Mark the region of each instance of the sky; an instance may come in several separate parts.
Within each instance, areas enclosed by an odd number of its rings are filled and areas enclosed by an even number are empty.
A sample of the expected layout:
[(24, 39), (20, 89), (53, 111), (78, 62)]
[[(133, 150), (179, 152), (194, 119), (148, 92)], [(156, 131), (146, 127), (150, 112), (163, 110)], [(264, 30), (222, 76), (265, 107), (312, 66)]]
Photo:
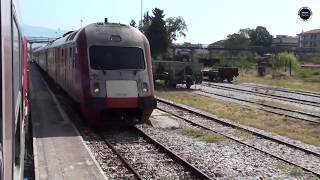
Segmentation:
[[(151, 11), (156, 7), (164, 10), (165, 18), (172, 17), (182, 16), (186, 22), (187, 26), (186, 37), (178, 39), (178, 43), (186, 42), (208, 44), (226, 38), (228, 34), (236, 33), (242, 28), (254, 28), (259, 25), (266, 27), (269, 32), (273, 35), (289, 35), (294, 36), (299, 33), (313, 29), (320, 29), (320, 0), (20, 0), (20, 7), (22, 20), (23, 24), (45, 27), (54, 29), (75, 30), (81, 28), (81, 18), (83, 21), (83, 26), (91, 23), (104, 21), (104, 18), (108, 18), (108, 22), (112, 22), (128, 24), (133, 18), (137, 23), (140, 19), (141, 7), (141, 1), (143, 1), (143, 12)], [(310, 20), (306, 22), (299, 19), (298, 14), (299, 9), (305, 6), (311, 8), (313, 14)]]

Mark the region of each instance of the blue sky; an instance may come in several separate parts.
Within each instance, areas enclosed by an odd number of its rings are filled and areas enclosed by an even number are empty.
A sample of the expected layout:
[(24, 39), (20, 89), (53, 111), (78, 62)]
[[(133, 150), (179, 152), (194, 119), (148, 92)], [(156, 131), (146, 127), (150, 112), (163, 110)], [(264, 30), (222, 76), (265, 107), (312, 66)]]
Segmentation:
[[(143, 12), (150, 11), (156, 7), (164, 10), (166, 17), (172, 17), (181, 16), (185, 19), (188, 29), (186, 38), (180, 38), (177, 42), (187, 42), (208, 44), (226, 38), (228, 34), (236, 32), (241, 28), (254, 28), (259, 25), (265, 26), (272, 35), (280, 34), (295, 35), (303, 30), (306, 31), (312, 29), (320, 29), (320, 0), (224, 0), (143, 0)], [(133, 19), (137, 22), (140, 18), (140, 4), (141, 0), (61, 0), (20, 0), (20, 5), (22, 20), (24, 24), (46, 27), (56, 29), (74, 30), (80, 28), (81, 24), (79, 19), (83, 19), (83, 25), (104, 20), (106, 16), (110, 22), (119, 22), (127, 24)], [(310, 7), (313, 12), (312, 18), (306, 22), (301, 21), (298, 17), (298, 10), (304, 6)]]

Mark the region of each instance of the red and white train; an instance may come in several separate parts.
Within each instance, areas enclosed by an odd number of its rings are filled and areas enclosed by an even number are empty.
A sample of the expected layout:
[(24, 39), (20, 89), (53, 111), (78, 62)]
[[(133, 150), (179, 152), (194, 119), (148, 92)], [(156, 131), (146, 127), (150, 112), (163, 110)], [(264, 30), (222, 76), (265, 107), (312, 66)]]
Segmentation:
[(104, 121), (110, 121), (115, 120), (120, 121), (124, 120), (128, 123), (138, 123), (147, 121), (156, 105), (156, 101), (154, 97), (154, 88), (151, 61), (150, 48), (147, 38), (137, 29), (127, 25), (103, 22), (104, 23), (94, 23), (86, 26), (77, 31), (68, 33), (61, 38), (56, 40), (50, 44), (34, 51), (35, 62), (59, 85), (72, 97), (72, 99), (79, 103), (82, 111), (87, 119), (96, 123), (98, 118)]
[(1, 98), (0, 139), (0, 179), (2, 180), (23, 179), (25, 143), (25, 133), (27, 129), (26, 127), (28, 123), (29, 116), (28, 85), (28, 77), (27, 46), (27, 42), (23, 35), (20, 24), (21, 24), (17, 7), (17, 2), (10, 0), (0, 0), (0, 27), (1, 25), (0, 32), (1, 36), (0, 45), (0, 58), (1, 62), (0, 66), (1, 82), (1, 91), (2, 95)]

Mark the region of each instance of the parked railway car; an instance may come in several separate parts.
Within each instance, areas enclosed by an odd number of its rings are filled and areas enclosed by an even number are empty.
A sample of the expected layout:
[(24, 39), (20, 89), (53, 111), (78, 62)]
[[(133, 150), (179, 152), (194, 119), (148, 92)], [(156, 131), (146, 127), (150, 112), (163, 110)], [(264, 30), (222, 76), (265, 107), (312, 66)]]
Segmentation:
[(153, 110), (156, 106), (156, 101), (154, 97), (154, 87), (152, 73), (151, 57), (149, 43), (146, 37), (138, 29), (125, 25), (105, 22), (103, 23), (93, 23), (74, 32), (70, 32), (63, 37), (46, 46), (36, 50), (34, 53), (36, 63), (80, 105), (82, 111), (86, 118), (94, 123), (103, 118), (104, 121), (111, 121), (111, 116), (118, 120), (122, 119), (132, 123), (146, 122), (149, 118)]
[(1, 99), (0, 101), (1, 105), (0, 112), (1, 116), (0, 121), (0, 179), (2, 180), (23, 179), (25, 146), (25, 135), (29, 118), (28, 82), (27, 42), (23, 35), (20, 24), (21, 24), (17, 7), (17, 1), (1, 0), (0, 3), (0, 32), (1, 36), (0, 45), (0, 70)]
[(204, 64), (204, 68), (201, 70), (203, 74), (203, 76), (212, 82), (222, 82), (225, 80), (227, 80), (230, 84), (233, 80), (233, 79), (239, 76), (238, 68), (235, 67), (221, 66), (220, 61), (219, 59), (207, 59), (203, 58), (198, 61)]
[(202, 67), (202, 64), (198, 63), (189, 62), (181, 61), (163, 61), (155, 60), (152, 62), (153, 68), (153, 75), (154, 80), (164, 80), (166, 85), (176, 88), (177, 83), (178, 84), (185, 84), (187, 88), (190, 88), (192, 85), (197, 84), (201, 84), (203, 79), (201, 71)]

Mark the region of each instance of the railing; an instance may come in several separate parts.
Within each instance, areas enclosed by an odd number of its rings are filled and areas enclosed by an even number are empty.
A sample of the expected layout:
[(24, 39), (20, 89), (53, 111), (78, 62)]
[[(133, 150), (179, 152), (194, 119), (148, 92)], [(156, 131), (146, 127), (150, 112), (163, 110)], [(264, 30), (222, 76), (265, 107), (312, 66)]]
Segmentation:
[(27, 37), (28, 43), (32, 44), (35, 43), (49, 43), (57, 39), (58, 38), (48, 37)]

